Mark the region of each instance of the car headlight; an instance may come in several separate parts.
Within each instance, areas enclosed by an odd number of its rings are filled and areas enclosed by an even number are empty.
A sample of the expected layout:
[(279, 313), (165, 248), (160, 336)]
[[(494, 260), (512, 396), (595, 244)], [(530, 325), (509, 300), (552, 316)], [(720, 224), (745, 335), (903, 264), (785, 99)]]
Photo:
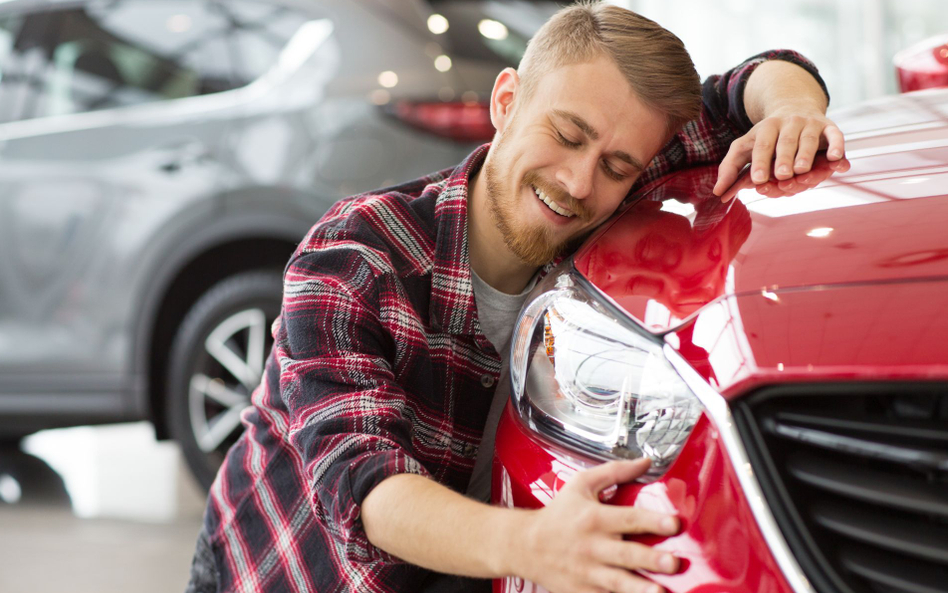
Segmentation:
[(653, 463), (648, 476), (653, 479), (662, 474), (677, 456), (701, 414), (702, 405), (665, 358), (660, 340), (638, 329), (571, 269), (571, 262), (567, 262), (550, 274), (534, 289), (520, 315), (513, 337), (510, 366), (514, 404), (521, 417), (535, 430), (557, 441), (603, 459), (649, 457)]

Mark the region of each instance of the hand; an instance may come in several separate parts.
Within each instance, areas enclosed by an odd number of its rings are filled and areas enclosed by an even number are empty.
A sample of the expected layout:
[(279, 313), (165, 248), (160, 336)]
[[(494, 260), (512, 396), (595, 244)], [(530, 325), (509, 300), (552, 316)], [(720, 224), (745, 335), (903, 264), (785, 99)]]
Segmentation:
[(846, 173), (851, 167), (850, 161), (845, 157), (839, 160), (833, 161), (822, 155), (816, 155), (810, 171), (783, 180), (773, 179), (761, 184), (755, 184), (752, 180), (750, 175), (744, 175), (726, 191), (721, 198), (721, 202), (727, 202), (734, 198), (740, 190), (755, 187), (759, 194), (772, 198), (791, 196), (815, 187), (836, 173)]
[(837, 161), (843, 158), (845, 151), (845, 139), (839, 128), (820, 111), (814, 109), (806, 110), (786, 108), (776, 111), (756, 124), (748, 133), (733, 142), (719, 168), (718, 177), (713, 193), (720, 196), (733, 184), (746, 164), (751, 162), (751, 179), (756, 184), (762, 184), (771, 179), (771, 163), (773, 163), (774, 177), (778, 182), (810, 171), (817, 149), (827, 148), (826, 158), (831, 161)]
[(634, 507), (606, 505), (600, 502), (600, 493), (611, 486), (632, 481), (645, 473), (649, 465), (647, 458), (633, 461), (614, 461), (576, 474), (558, 493), (548, 506), (532, 513), (525, 533), (524, 566), (521, 576), (539, 584), (554, 593), (580, 593), (604, 591), (619, 593), (661, 593), (660, 586), (629, 571), (640, 570), (672, 574), (678, 570), (679, 560), (672, 555), (639, 543), (623, 540), (623, 534), (655, 534), (667, 536), (676, 534), (679, 529), (678, 518)]
[(793, 176), (789, 179), (781, 180), (774, 179), (756, 186), (756, 191), (760, 194), (771, 198), (790, 196), (815, 187), (837, 172), (844, 173), (850, 169), (851, 164), (845, 157), (836, 161), (830, 161), (822, 157), (818, 157), (811, 170), (803, 174)]

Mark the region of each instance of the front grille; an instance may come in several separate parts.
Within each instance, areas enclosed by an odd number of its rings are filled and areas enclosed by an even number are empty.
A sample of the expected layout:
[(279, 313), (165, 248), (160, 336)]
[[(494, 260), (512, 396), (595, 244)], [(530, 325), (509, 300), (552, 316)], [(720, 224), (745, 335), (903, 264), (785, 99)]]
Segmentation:
[(781, 386), (763, 389), (735, 403), (732, 411), (765, 496), (790, 547), (814, 588), (821, 593), (948, 593), (948, 384), (866, 384)]

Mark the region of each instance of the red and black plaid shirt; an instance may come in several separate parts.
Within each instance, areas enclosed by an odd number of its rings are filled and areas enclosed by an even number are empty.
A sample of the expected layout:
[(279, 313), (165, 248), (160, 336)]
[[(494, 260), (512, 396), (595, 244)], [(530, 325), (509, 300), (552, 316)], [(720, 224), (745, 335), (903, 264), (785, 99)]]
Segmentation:
[[(467, 488), (502, 361), (480, 329), (470, 277), (467, 230), (468, 181), (486, 156), (487, 145), (478, 148), (460, 165), (402, 185), (339, 201), (308, 233), (285, 268), (282, 313), (273, 326), (274, 343), (261, 384), (242, 418), (246, 431), (228, 455), (211, 489), (204, 524), (220, 575), (220, 591), (414, 592), (430, 573), (392, 557), (369, 544), (360, 521), (360, 505), (373, 486), (397, 473), (419, 473), (462, 493)], [(703, 85), (704, 110), (700, 119), (688, 124), (651, 164), (632, 190), (671, 171), (698, 164), (719, 162), (732, 141), (751, 127), (740, 101), (747, 78), (758, 63), (775, 58), (796, 62), (816, 74), (814, 66), (792, 51), (757, 55), (724, 75), (709, 78)]]

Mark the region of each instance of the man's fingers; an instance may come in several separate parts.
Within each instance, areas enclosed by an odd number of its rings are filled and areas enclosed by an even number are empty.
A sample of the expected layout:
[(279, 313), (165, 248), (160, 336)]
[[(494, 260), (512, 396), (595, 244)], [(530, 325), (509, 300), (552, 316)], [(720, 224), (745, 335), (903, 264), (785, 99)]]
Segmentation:
[(752, 131), (732, 142), (727, 153), (719, 166), (718, 178), (713, 191), (716, 195), (721, 195), (736, 182), (745, 166), (751, 162), (751, 155), (755, 144), (756, 132)]
[(630, 573), (622, 569), (617, 568), (601, 567), (591, 572), (590, 579), (595, 585), (613, 593), (660, 593), (664, 591), (662, 587), (642, 577)]
[(669, 536), (677, 534), (680, 528), (679, 520), (673, 516), (636, 507), (603, 505), (600, 511), (600, 519), (608, 531), (615, 534), (652, 534)]
[(809, 171), (812, 167), (814, 157), (820, 146), (821, 135), (823, 130), (823, 124), (816, 121), (812, 121), (803, 128), (800, 134), (800, 139), (795, 161), (793, 167), (794, 173), (799, 174)]
[(602, 490), (614, 485), (630, 482), (644, 474), (650, 465), (650, 461), (645, 457), (630, 461), (612, 461), (581, 472), (577, 473), (574, 478), (580, 488), (590, 497), (597, 497)]
[(775, 146), (778, 135), (778, 131), (776, 124), (772, 125), (763, 125), (759, 124), (752, 155), (751, 177), (753, 182), (758, 184), (768, 181), (770, 177), (770, 171), (774, 155)]
[(670, 553), (639, 543), (619, 540), (605, 539), (599, 541), (593, 551), (594, 556), (600, 561), (606, 564), (632, 570), (644, 570), (657, 573), (673, 574), (679, 570), (679, 559)]
[(750, 154), (753, 147), (753, 138), (749, 138), (745, 136), (732, 142), (727, 153), (719, 166), (718, 173), (718, 178), (712, 191), (716, 195), (721, 196), (737, 179), (742, 169), (750, 161)]
[(829, 125), (824, 128), (823, 133), (828, 143), (827, 156), (828, 160), (838, 160), (842, 158), (845, 152), (845, 140), (842, 131), (834, 125)]
[(779, 132), (779, 136), (776, 143), (776, 149), (774, 167), (775, 177), (779, 180), (783, 180), (788, 179), (793, 176), (793, 168), (794, 156), (797, 154), (801, 133), (804, 129), (805, 123), (805, 119), (801, 117), (791, 117), (784, 124)]

